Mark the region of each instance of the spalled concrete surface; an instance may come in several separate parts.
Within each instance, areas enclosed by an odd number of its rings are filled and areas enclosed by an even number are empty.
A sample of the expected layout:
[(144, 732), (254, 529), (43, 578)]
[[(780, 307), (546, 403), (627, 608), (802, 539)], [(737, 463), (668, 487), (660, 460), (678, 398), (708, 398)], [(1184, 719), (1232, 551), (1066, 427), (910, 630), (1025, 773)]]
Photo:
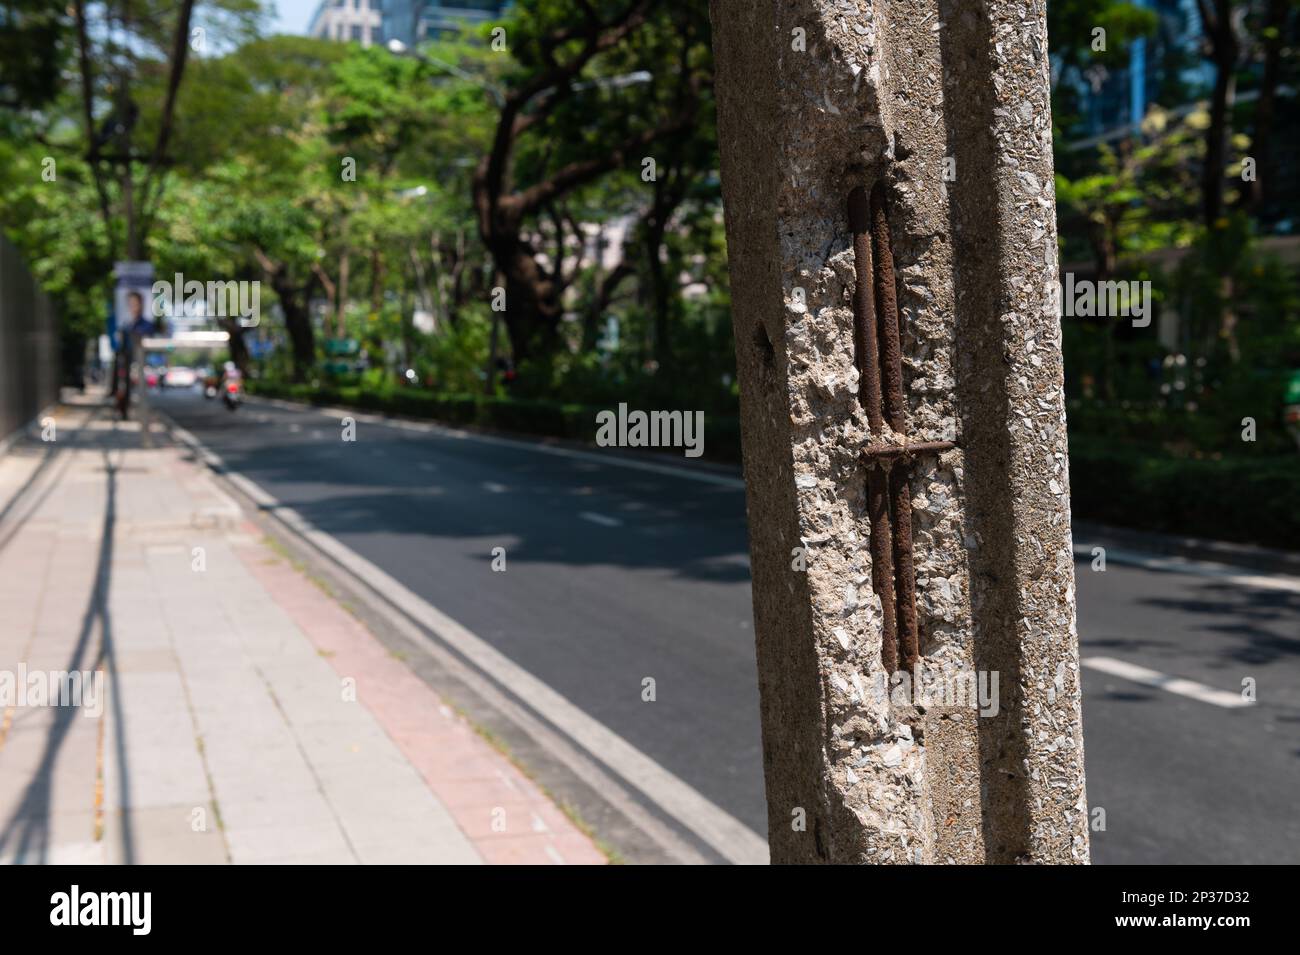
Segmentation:
[[(865, 0), (713, 1), (719, 125), (746, 464), (770, 834), (774, 860), (896, 862), (1087, 861), (1059, 328), (1045, 298), (1057, 263), (1043, 3), (869, 2)], [(915, 463), (911, 480), (922, 654), (927, 672), (996, 671), (1002, 688), (999, 714), (978, 720), (970, 707), (900, 707), (869, 692), (880, 681), (881, 604), (872, 590), (862, 446), (905, 436), (871, 431), (858, 396), (850, 299), (856, 278), (845, 205), (850, 189), (881, 182), (888, 192), (912, 441), (957, 440), (959, 449)]]

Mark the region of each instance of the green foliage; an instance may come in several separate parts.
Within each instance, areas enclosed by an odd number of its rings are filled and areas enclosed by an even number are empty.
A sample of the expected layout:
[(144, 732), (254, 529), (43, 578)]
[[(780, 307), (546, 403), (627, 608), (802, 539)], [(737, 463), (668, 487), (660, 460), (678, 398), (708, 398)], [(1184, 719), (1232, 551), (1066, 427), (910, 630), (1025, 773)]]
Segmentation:
[(1071, 510), (1076, 517), (1161, 532), (1191, 533), (1204, 538), (1243, 542), (1293, 549), (1300, 538), (1300, 469), (1295, 466), (1295, 455), (1256, 455), (1224, 459), (1179, 457), (1111, 441), (1104, 435), (1083, 434), (1070, 430)]
[[(1053, 0), (1048, 6), (1048, 31), (1053, 61), (1061, 66), (1075, 66), (1096, 62), (1124, 65), (1127, 61), (1130, 44), (1136, 39), (1151, 35), (1159, 25), (1157, 15), (1151, 10), (1125, 0)], [(1099, 50), (1095, 30), (1104, 30), (1104, 48)]]
[[(633, 26), (584, 59), (592, 35), (636, 6), (633, 0), (517, 0), (507, 15), (508, 50), (492, 50), (488, 27), (424, 45), (416, 56), (298, 37), (260, 37), (257, 0), (216, 0), (197, 7), (194, 25), (208, 28), (209, 47), (191, 55), (180, 91), (163, 197), (145, 250), (161, 275), (262, 280), (263, 330), (279, 347), (256, 368), (265, 393), (590, 441), (596, 409), (614, 407), (702, 409), (709, 418), (709, 456), (738, 457), (737, 396), (712, 94), (709, 23), (705, 4), (649, 4)], [(1063, 329), (1078, 512), (1175, 527), (1187, 514), (1157, 499), (1187, 479), (1227, 493), (1219, 477), (1295, 456), (1278, 416), (1288, 375), (1300, 366), (1300, 305), (1292, 272), (1262, 251), (1252, 220), (1235, 207), (1208, 229), (1201, 224), (1200, 176), (1208, 113), (1194, 107), (1185, 113), (1153, 109), (1138, 135), (1093, 149), (1058, 152), (1058, 222), (1063, 258), (1111, 279), (1151, 280), (1158, 306), (1179, 311), (1182, 333), (1172, 350), (1150, 328), (1067, 318)], [(114, 251), (108, 236), (124, 234), (121, 187), (109, 176), (107, 228), (86, 156), (82, 115), (69, 13), (17, 0), (0, 21), (0, 99), (10, 100), (0, 127), (0, 217), (60, 309), (70, 338), (102, 329)], [(1051, 0), (1049, 24), (1058, 126), (1071, 126), (1076, 82), (1091, 67), (1125, 68), (1133, 40), (1160, 36), (1153, 11), (1123, 0)], [(111, 83), (118, 67), (128, 68), (139, 115), (129, 135), (134, 148), (147, 149), (160, 123), (175, 4), (138, 0), (130, 44), (106, 37), (96, 67), (97, 128), (117, 105)], [(522, 250), (544, 287), (554, 337), (515, 335), (509, 325), (525, 308), (514, 296), (498, 330), (497, 355), (527, 352), (513, 380), (484, 395), (494, 315), (487, 306), (506, 253)], [(491, 154), (504, 98), (531, 90), (508, 127), (517, 124), (499, 187), (518, 226), (501, 248), (487, 249), (475, 176)], [(294, 373), (287, 315), (294, 309), (318, 339), (346, 336), (360, 342), (367, 371), (333, 376), (307, 361), (305, 386), (283, 385)], [(1159, 91), (1170, 108), (1185, 104), (1196, 79), (1164, 62), (1175, 85)], [(1231, 156), (1247, 152), (1248, 109), (1236, 111)], [(620, 244), (610, 262), (589, 255), (597, 229)], [(1261, 12), (1252, 6), (1240, 29), (1258, 48)], [(1240, 441), (1241, 418), (1258, 420), (1258, 442)], [(618, 320), (618, 348), (600, 342), (609, 319)], [(1280, 76), (1291, 83), (1296, 69), (1287, 44)], [(57, 183), (42, 179), (44, 157), (57, 159)], [(1118, 482), (1135, 482), (1133, 493), (1098, 497)], [(645, 158), (655, 159), (656, 180), (641, 178)], [(432, 335), (415, 329), (415, 313), (433, 322)], [(1244, 68), (1242, 89), (1258, 86), (1254, 70)], [(1093, 48), (1097, 28), (1105, 31), (1105, 49)], [(556, 82), (556, 67), (578, 64)]]
[(22, 252), (34, 274), (54, 303), (65, 334), (78, 339), (101, 333), (106, 319), (111, 261), (98, 218), (96, 203), (85, 164), (74, 157), (57, 156), (55, 182), (46, 182), (42, 175), (46, 150), (32, 143), (0, 139), (0, 178), (10, 185), (0, 196), (0, 218), (6, 225), (6, 233)]
[(71, 29), (68, 16), (60, 6), (45, 0), (3, 0), (0, 4), (0, 111), (38, 109), (49, 103), (58, 93), (61, 72), (66, 67), (70, 52), (68, 40)]
[(1166, 111), (1156, 108), (1143, 120), (1143, 139), (1122, 140), (1117, 146), (1099, 145), (1089, 170), (1073, 179), (1057, 174), (1058, 221), (1066, 239), (1065, 258), (1086, 255), (1113, 269), (1125, 258), (1163, 249), (1187, 246), (1199, 232), (1195, 222), (1198, 184), (1194, 169), (1204, 151), (1199, 112), (1177, 122)]
[[(596, 414), (608, 406), (506, 396), (444, 393), (409, 387), (374, 388), (361, 385), (293, 384), (259, 378), (245, 383), (250, 394), (323, 405), (348, 407), (366, 411), (429, 419), (456, 426), (473, 426), (523, 434), (593, 442), (597, 433)], [(735, 416), (707, 415), (705, 421), (705, 460), (712, 462), (738, 462), (740, 458), (739, 425)], [(662, 449), (663, 453), (680, 456), (680, 449)]]

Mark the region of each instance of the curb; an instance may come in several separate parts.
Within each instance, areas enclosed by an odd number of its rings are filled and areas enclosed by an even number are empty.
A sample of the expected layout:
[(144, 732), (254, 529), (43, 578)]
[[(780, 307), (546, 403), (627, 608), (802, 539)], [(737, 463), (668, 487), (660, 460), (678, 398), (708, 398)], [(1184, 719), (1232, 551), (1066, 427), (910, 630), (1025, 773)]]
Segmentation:
[(1076, 519), (1073, 523), (1073, 535), (1076, 546), (1093, 543), (1112, 542), (1133, 550), (1157, 555), (1182, 557), (1189, 560), (1206, 561), (1271, 573), (1300, 577), (1300, 553), (1284, 551), (1265, 547), (1115, 527)]

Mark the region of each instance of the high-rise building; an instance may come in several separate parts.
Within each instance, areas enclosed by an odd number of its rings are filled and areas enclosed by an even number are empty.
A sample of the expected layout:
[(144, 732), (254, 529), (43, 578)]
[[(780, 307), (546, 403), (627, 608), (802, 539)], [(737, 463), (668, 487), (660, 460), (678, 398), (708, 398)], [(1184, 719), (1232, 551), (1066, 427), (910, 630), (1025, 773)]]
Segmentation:
[(382, 5), (383, 18), (382, 37), (385, 43), (396, 40), (408, 47), (414, 47), (421, 42), (457, 32), (467, 26), (473, 26), (498, 18), (509, 4), (509, 0), (395, 0), (374, 0)]
[(308, 30), (309, 36), (343, 42), (358, 42), (365, 46), (381, 42), (383, 18), (381, 12), (382, 0), (322, 0), (311, 21)]
[(1072, 140), (1106, 138), (1110, 135), (1125, 135), (1140, 124), (1148, 109), (1154, 104), (1175, 109), (1204, 94), (1213, 83), (1214, 69), (1204, 60), (1200, 45), (1200, 21), (1195, 0), (1134, 0), (1136, 5), (1152, 11), (1157, 17), (1157, 27), (1152, 37), (1140, 39), (1131, 44), (1127, 64), (1108, 68), (1092, 67), (1082, 72), (1074, 71), (1059, 78), (1076, 89), (1081, 114), (1066, 136)]

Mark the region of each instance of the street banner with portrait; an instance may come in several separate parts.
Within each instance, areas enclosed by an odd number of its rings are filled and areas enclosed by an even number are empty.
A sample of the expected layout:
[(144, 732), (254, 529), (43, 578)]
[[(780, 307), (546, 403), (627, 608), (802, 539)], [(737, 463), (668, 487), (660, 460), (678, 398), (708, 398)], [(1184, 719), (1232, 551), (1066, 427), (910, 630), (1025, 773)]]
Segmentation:
[(153, 300), (152, 290), (154, 270), (151, 262), (123, 262), (115, 263), (114, 313), (116, 327), (119, 334), (136, 334), (142, 337), (164, 334), (162, 316), (153, 316), (151, 304)]

